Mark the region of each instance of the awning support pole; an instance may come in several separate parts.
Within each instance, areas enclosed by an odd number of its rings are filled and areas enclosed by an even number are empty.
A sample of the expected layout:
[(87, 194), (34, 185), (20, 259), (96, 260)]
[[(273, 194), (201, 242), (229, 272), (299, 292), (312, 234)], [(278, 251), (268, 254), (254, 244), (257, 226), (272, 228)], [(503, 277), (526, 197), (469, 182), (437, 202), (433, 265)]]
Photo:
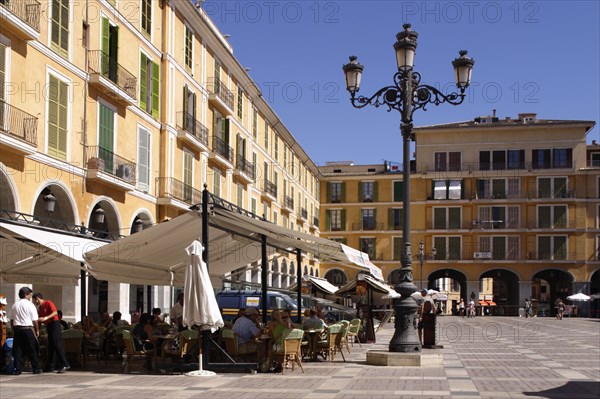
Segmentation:
[(261, 264), (261, 287), (262, 317), (262, 322), (265, 327), (267, 323), (267, 311), (268, 307), (267, 300), (267, 280), (268, 266), (267, 243), (267, 239), (266, 235), (261, 235), (261, 245), (262, 259)]
[[(202, 254), (202, 259), (205, 263), (207, 268), (207, 273), (209, 270), (208, 258), (209, 244), (209, 224), (208, 220), (209, 214), (208, 210), (209, 194), (206, 182), (202, 193), (202, 222), (201, 224), (202, 228), (201, 237), (203, 249)], [(209, 367), (209, 360), (210, 355), (208, 335), (209, 335), (209, 330), (205, 330), (203, 331), (199, 331), (199, 339), (201, 336), (201, 347), (203, 356), (201, 356), (201, 369), (206, 371)]]
[(302, 265), (301, 267), (302, 259), (301, 251), (298, 247), (296, 250), (297, 260), (297, 303), (298, 308), (297, 323), (301, 323), (302, 319), (302, 300), (301, 296), (302, 292), (302, 274), (301, 276)]
[(80, 292), (80, 296), (81, 302), (80, 311), (81, 321), (87, 314), (87, 277), (86, 273), (83, 268), (85, 263), (81, 262), (82, 269), (80, 272), (80, 285), (81, 283)]

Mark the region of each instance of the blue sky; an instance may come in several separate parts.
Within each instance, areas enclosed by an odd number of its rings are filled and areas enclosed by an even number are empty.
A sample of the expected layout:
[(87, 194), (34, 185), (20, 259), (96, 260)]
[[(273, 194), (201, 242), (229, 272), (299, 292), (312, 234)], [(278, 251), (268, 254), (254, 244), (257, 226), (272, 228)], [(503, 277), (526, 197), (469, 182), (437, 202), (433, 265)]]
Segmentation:
[[(370, 95), (380, 88), (391, 84), (396, 65), (393, 47), (396, 33), (402, 30), (402, 24), (409, 21), (419, 34), (415, 68), (422, 76), (422, 83), (453, 89), (454, 78), (451, 63), (461, 49), (467, 49), (475, 61), (472, 86), (464, 103), (458, 106), (444, 104), (417, 111), (414, 116), (415, 126), (460, 121), (491, 114), (495, 108), (499, 117), (516, 117), (519, 112), (536, 112), (541, 119), (568, 119), (600, 121), (600, 1), (319, 1), (302, 1), (207, 1), (202, 5), (223, 34), (229, 34), (235, 55), (261, 89), (265, 98), (316, 164), (321, 165), (328, 161), (351, 160), (358, 164), (402, 161), (399, 113), (370, 107), (360, 110), (351, 107), (341, 68), (352, 54), (365, 66), (360, 94)], [(588, 141), (600, 139), (600, 129), (596, 127), (588, 135)]]

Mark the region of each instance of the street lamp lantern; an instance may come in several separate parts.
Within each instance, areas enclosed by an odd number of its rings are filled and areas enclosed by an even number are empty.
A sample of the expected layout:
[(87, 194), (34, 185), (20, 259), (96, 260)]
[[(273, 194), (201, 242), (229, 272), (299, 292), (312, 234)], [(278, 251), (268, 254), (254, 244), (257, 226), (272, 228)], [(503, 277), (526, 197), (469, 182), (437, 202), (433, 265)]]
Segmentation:
[(470, 84), (472, 72), (474, 61), (472, 58), (467, 57), (467, 50), (460, 50), (459, 53), (460, 57), (455, 59), (452, 63), (455, 72), (456, 80), (457, 87), (462, 90), (466, 89)]
[(413, 68), (414, 62), (414, 58), (416, 50), (418, 33), (411, 30), (411, 24), (408, 23), (403, 25), (404, 30), (396, 35), (397, 41), (394, 45), (397, 60), (398, 70), (407, 71)]
[(349, 56), (350, 62), (342, 67), (346, 77), (346, 86), (348, 91), (354, 96), (355, 93), (359, 91), (361, 81), (362, 73), (364, 67), (357, 60), (357, 56)]
[[(394, 109), (401, 113), (400, 129), (403, 140), (403, 173), (404, 187), (403, 210), (403, 249), (399, 282), (394, 288), (402, 297), (394, 299), (395, 317), (395, 333), (389, 345), (390, 352), (412, 352), (421, 350), (421, 346), (416, 334), (415, 321), (417, 305), (410, 295), (418, 289), (413, 282), (412, 260), (410, 236), (410, 145), (414, 139), (413, 126), (413, 113), (419, 109), (426, 110), (429, 104), (439, 105), (443, 103), (458, 105), (464, 101), (466, 89), (470, 83), (474, 61), (467, 56), (467, 51), (463, 50), (459, 52), (460, 56), (452, 62), (455, 72), (458, 92), (444, 94), (433, 86), (421, 84), (421, 75), (414, 70), (414, 60), (417, 44), (418, 33), (412, 30), (410, 24), (403, 24), (404, 30), (397, 34), (394, 46), (398, 70), (393, 77), (393, 85), (383, 87), (369, 97), (355, 95), (359, 90), (364, 66), (358, 63), (356, 56), (350, 56), (350, 63), (343, 65), (347, 89), (351, 95), (350, 102), (356, 108), (363, 108), (370, 104), (376, 107), (385, 106), (388, 112)], [(419, 247), (422, 265), (424, 258), (424, 244), (422, 241)], [(435, 248), (431, 249), (435, 257)]]
[(57, 199), (51, 192), (45, 196), (44, 195), (43, 200), (45, 204), (45, 208), (46, 212), (50, 215), (54, 212)]

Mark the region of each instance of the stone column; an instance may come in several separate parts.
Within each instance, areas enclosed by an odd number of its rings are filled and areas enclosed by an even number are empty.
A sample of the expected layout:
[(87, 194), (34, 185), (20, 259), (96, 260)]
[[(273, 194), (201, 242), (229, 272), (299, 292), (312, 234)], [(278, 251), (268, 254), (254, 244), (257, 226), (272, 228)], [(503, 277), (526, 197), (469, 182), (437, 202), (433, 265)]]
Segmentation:
[(107, 308), (112, 317), (112, 313), (118, 310), (122, 313), (122, 319), (131, 322), (130, 312), (130, 286), (129, 284), (113, 282), (108, 282), (108, 297)]

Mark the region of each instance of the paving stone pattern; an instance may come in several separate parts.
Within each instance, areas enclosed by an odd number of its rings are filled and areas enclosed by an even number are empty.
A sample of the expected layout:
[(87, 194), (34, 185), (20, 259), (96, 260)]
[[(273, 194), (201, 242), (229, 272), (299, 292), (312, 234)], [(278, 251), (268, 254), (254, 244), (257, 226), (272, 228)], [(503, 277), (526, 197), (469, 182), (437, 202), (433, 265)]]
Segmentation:
[(77, 369), (61, 375), (50, 373), (36, 375), (26, 372), (19, 376), (0, 375), (0, 398), (38, 399), (43, 398), (77, 399), (124, 398), (166, 398), (173, 399), (206, 398), (240, 399), (251, 398), (289, 399), (298, 398), (316, 399), (417, 398), (447, 399), (454, 398), (513, 398), (600, 399), (600, 319), (577, 318), (558, 320), (551, 318), (478, 317), (473, 319), (441, 316), (438, 320), (438, 343), (443, 345), (444, 366), (405, 367), (366, 366), (366, 351), (371, 349), (386, 350), (393, 333), (393, 325), (389, 324), (378, 332), (376, 344), (354, 344), (344, 363), (338, 354), (333, 362), (303, 362), (305, 372), (286, 370), (285, 374), (220, 373), (214, 377), (192, 377), (179, 374), (154, 374), (141, 371), (141, 364), (134, 365), (132, 374), (120, 374), (120, 363), (114, 360), (102, 361), (88, 360), (86, 369)]

